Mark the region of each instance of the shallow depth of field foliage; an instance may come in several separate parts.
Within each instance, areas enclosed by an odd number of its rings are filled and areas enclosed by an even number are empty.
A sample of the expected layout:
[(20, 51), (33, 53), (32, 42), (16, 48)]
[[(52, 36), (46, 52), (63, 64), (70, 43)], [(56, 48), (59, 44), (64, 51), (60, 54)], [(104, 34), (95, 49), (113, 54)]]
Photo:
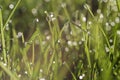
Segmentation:
[(120, 0), (0, 0), (0, 80), (120, 80)]

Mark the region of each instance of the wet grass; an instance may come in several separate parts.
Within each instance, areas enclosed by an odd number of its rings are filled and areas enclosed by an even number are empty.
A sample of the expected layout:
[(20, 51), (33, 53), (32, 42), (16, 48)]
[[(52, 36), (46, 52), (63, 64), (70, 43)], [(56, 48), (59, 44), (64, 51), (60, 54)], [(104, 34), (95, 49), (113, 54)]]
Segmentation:
[(120, 5), (119, 0), (106, 0), (104, 1), (100, 0), (94, 3), (90, 1), (80, 0), (76, 0), (72, 1), (68, 0), (63, 1), (61, 0), (55, 1), (57, 0), (40, 0), (42, 1), (36, 0), (37, 1), (31, 0), (17, 0), (19, 2), (6, 0), (7, 1), (1, 0), (0, 3), (1, 6), (0, 11), (0, 69), (0, 79), (5, 80), (119, 80), (120, 70), (120, 27), (119, 29), (120, 21)]

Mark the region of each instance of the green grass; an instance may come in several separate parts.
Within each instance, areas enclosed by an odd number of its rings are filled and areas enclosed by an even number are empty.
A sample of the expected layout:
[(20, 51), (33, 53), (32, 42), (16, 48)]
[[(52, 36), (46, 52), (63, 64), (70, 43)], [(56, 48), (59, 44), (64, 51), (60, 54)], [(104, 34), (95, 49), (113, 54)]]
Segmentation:
[[(98, 8), (97, 12), (94, 8), (97, 3), (93, 4), (94, 7), (92, 7), (91, 0), (89, 2), (85, 0), (72, 0), (74, 1), (66, 0), (57, 0), (59, 1), (53, 0), (35, 0), (37, 1), (31, 0), (20, 0), (16, 1), (12, 0), (11, 1), (7, 0), (1, 0), (0, 3), (1, 8), (0, 9), (0, 79), (5, 80), (120, 80), (120, 49), (119, 44), (120, 46), (120, 27), (119, 29), (120, 21), (120, 5), (119, 0), (106, 0), (107, 2), (100, 0), (98, 2)], [(13, 6), (13, 8), (9, 6)]]

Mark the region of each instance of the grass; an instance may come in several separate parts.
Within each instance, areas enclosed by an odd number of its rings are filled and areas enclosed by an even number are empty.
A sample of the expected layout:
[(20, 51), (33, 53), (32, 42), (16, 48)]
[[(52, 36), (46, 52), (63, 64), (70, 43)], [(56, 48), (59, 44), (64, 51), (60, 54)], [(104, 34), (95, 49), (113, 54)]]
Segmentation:
[[(120, 5), (119, 0), (108, 0), (104, 1), (100, 0), (94, 4), (85, 0), (81, 1), (77, 0), (72, 1), (68, 0), (63, 1), (61, 0), (55, 1), (57, 0), (40, 0), (42, 1), (36, 0), (37, 1), (31, 0), (32, 1), (26, 0), (11, 1), (7, 0), (0, 0), (0, 4), (3, 8), (0, 8), (0, 62), (0, 79), (5, 80), (120, 80), (120, 59), (120, 46), (119, 48), (120, 40), (120, 27), (119, 29), (120, 21)], [(95, 4), (97, 4), (98, 10), (94, 9)], [(10, 7), (10, 5), (13, 6), (14, 7)]]

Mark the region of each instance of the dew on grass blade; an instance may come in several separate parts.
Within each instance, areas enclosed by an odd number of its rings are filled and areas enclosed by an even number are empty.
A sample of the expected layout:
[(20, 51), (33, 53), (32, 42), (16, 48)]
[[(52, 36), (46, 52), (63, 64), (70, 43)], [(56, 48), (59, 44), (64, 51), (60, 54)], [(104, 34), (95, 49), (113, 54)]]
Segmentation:
[(79, 79), (82, 80), (85, 76), (85, 74), (83, 74), (79, 76)]
[(107, 47), (105, 47), (105, 51), (108, 52), (111, 50)]
[(4, 66), (7, 66), (7, 63), (3, 63)]
[(78, 41), (80, 42), (77, 44), (81, 45), (82, 43), (82, 41)]
[(28, 72), (26, 71), (23, 73), (28, 74)]
[(18, 32), (17, 36), (15, 37), (19, 38), (22, 37), (23, 33), (22, 32)]
[(46, 35), (46, 40), (50, 40), (51, 38), (51, 36), (49, 34), (47, 37)]
[(101, 13), (101, 9), (97, 9), (97, 13), (100, 14)]
[(120, 30), (117, 30), (117, 33), (120, 37)]
[(19, 79), (21, 76), (21, 74), (18, 74)]
[(109, 42), (112, 43), (113, 41), (114, 40), (110, 39)]
[(0, 57), (1, 62), (3, 59), (3, 57)]
[(101, 13), (99, 17), (101, 18), (99, 19), (103, 19), (104, 17), (105, 16)]
[(111, 30), (111, 26), (107, 26), (105, 27), (106, 31), (110, 31)]
[(75, 41), (74, 40), (72, 44), (74, 45), (72, 46), (77, 46), (77, 42)]
[(31, 11), (33, 15), (37, 15), (37, 9), (35, 8), (34, 7)]
[(84, 15), (82, 18), (83, 23), (84, 22), (86, 22), (86, 17)]
[(116, 17), (115, 20), (116, 23), (119, 23), (120, 22), (120, 18), (118, 17)]
[(68, 41), (67, 44), (70, 46), (72, 46), (72, 41)]
[(68, 52), (69, 50), (69, 48), (67, 47), (65, 47), (65, 51)]
[(9, 6), (10, 9), (13, 9), (14, 7), (13, 3), (12, 5), (11, 3)]
[(47, 19), (46, 17), (47, 21), (52, 21), (56, 20), (56, 18), (54, 14), (52, 13), (54, 12), (50, 12), (49, 15), (45, 10), (46, 15), (47, 13)]
[(44, 78), (39, 78), (39, 80), (47, 80)]
[(43, 0), (46, 2), (50, 2), (50, 0)]
[(5, 28), (8, 32), (9, 29), (9, 24), (7, 24)]
[(110, 24), (112, 25), (110, 26), (115, 26), (115, 22), (112, 21)]
[(62, 8), (66, 7), (66, 3), (62, 3), (61, 6)]
[(40, 69), (40, 73), (44, 72), (43, 71), (43, 69)]
[(53, 61), (53, 65), (54, 64), (57, 62)]
[(103, 71), (103, 68), (100, 70)]
[(34, 19), (36, 20), (34, 21), (39, 22), (39, 19), (37, 18)]
[(85, 40), (85, 38), (82, 38), (81, 41), (84, 42)]

